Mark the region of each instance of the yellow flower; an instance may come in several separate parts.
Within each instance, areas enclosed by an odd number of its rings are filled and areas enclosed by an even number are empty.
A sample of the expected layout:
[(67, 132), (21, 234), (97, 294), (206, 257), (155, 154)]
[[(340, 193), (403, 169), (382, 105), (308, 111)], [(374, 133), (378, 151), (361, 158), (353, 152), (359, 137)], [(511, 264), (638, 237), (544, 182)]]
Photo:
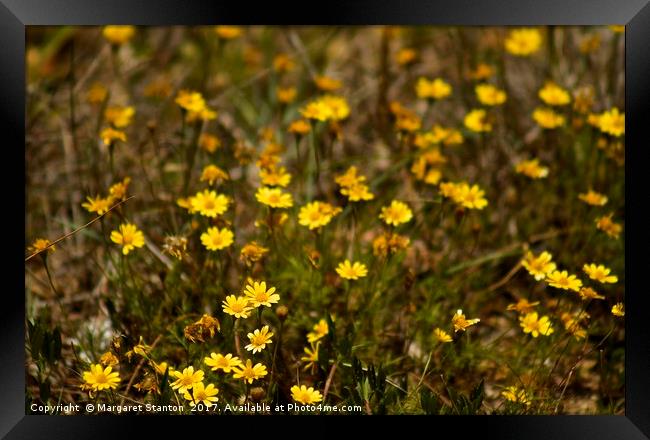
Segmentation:
[(415, 49), (409, 48), (401, 48), (397, 53), (395, 58), (397, 63), (401, 66), (405, 66), (414, 62), (417, 58), (417, 53)]
[(324, 75), (320, 76), (321, 75), (314, 77), (314, 81), (318, 89), (327, 92), (332, 92), (337, 90), (342, 87), (342, 81), (338, 80)]
[(251, 266), (254, 263), (260, 260), (265, 254), (269, 252), (269, 249), (262, 246), (253, 241), (243, 246), (240, 253), (240, 260), (244, 262), (247, 266)]
[(116, 128), (123, 128), (129, 126), (132, 118), (135, 113), (135, 108), (131, 106), (124, 107), (118, 106), (111, 106), (106, 109), (104, 113), (105, 118), (107, 122), (111, 124)]
[(275, 287), (271, 287), (267, 290), (266, 282), (258, 282), (248, 283), (245, 289), (244, 293), (249, 299), (250, 304), (254, 307), (264, 306), (269, 307), (273, 304), (277, 303), (280, 299), (279, 294), (275, 293), (276, 289)]
[(273, 66), (276, 71), (281, 72), (287, 72), (292, 70), (295, 66), (294, 62), (288, 55), (284, 53), (280, 53), (274, 57), (273, 62)]
[(83, 207), (89, 212), (93, 213), (97, 213), (98, 215), (102, 215), (107, 212), (110, 208), (112, 204), (112, 200), (109, 198), (103, 198), (99, 197), (93, 198), (87, 196), (87, 202), (82, 203), (82, 207)]
[(292, 194), (283, 192), (280, 188), (259, 187), (255, 195), (256, 199), (261, 203), (269, 206), (273, 208), (288, 208), (293, 206)]
[[(211, 187), (215, 182), (220, 181), (228, 180), (229, 178), (227, 173), (216, 165), (209, 164), (202, 170), (202, 174), (199, 181), (207, 181)], [(220, 196), (226, 198), (226, 208), (228, 203), (227, 202), (228, 200), (226, 196)]]
[(119, 225), (119, 230), (112, 231), (110, 237), (113, 242), (122, 246), (122, 253), (127, 256), (132, 249), (143, 247), (145, 243), (144, 235), (135, 225), (128, 223)]
[(450, 198), (456, 202), (457, 196), (459, 192), (459, 188), (461, 184), (450, 182), (441, 182), (439, 185), (439, 190), (441, 195), (446, 198)]
[(420, 77), (417, 82), (415, 87), (417, 98), (426, 99), (442, 99), (448, 97), (452, 92), (452, 86), (441, 78), (436, 78), (432, 80), (429, 80), (423, 77)]
[(466, 317), (463, 313), (462, 309), (458, 309), (452, 318), (452, 323), (454, 326), (454, 331), (456, 332), (461, 331), (465, 331), (467, 328), (480, 322), (480, 319), (476, 318), (477, 319), (466, 319)]
[(223, 249), (228, 247), (233, 244), (234, 239), (234, 235), (232, 231), (226, 228), (219, 229), (218, 227), (210, 227), (207, 231), (201, 234), (200, 238), (202, 243), (207, 249), (211, 251), (215, 251)]
[(113, 184), (109, 189), (109, 197), (112, 201), (121, 200), (125, 199), (127, 194), (128, 187), (130, 183), (131, 179), (127, 176), (123, 181)]
[(247, 359), (245, 365), (233, 368), (233, 377), (236, 379), (242, 379), (250, 384), (255, 380), (260, 379), (267, 375), (267, 369), (263, 364), (259, 363), (253, 365), (250, 359)]
[(222, 194), (217, 194), (215, 191), (206, 189), (202, 192), (198, 192), (195, 196), (190, 199), (191, 206), (193, 211), (198, 212), (202, 215), (207, 217), (214, 218), (226, 212), (230, 203), (230, 199), (226, 196)]
[(192, 207), (192, 198), (194, 197), (188, 197), (186, 198), (181, 198), (177, 199), (176, 204), (180, 207), (187, 210), (190, 214), (196, 213)]
[(342, 208), (336, 207), (326, 202), (314, 201), (302, 207), (299, 212), (299, 224), (306, 226), (311, 230), (319, 228), (328, 224), (334, 216), (340, 213)]
[(600, 295), (593, 289), (589, 287), (582, 287), (579, 292), (580, 297), (584, 300), (589, 299), (605, 299), (605, 297), (601, 295)]
[(215, 26), (214, 30), (218, 37), (225, 39), (233, 39), (237, 38), (242, 35), (243, 31), (242, 27), (234, 26), (222, 25), (220, 26)]
[(213, 110), (206, 105), (206, 106), (199, 111), (195, 112), (188, 112), (186, 118), (187, 122), (191, 123), (197, 121), (197, 120), (208, 121), (215, 119), (217, 116), (217, 112)]
[(542, 42), (542, 37), (539, 30), (531, 28), (522, 28), (518, 29), (513, 29), (505, 40), (505, 50), (511, 54), (518, 56), (528, 56), (538, 51)]
[(216, 118), (217, 113), (208, 107), (201, 93), (189, 90), (180, 90), (175, 100), (175, 101), (180, 107), (188, 112), (186, 118), (189, 123), (198, 119), (209, 120)]
[(100, 139), (101, 137), (103, 143), (108, 146), (112, 145), (115, 141), (119, 140), (126, 143), (127, 138), (125, 133), (122, 131), (114, 129), (110, 127), (107, 127), (102, 130), (100, 134)]
[(105, 39), (112, 44), (119, 45), (127, 43), (135, 34), (135, 27), (128, 25), (110, 25), (104, 27), (102, 33)]
[(453, 341), (452, 337), (446, 332), (440, 328), (436, 328), (435, 330), (434, 328), (434, 336), (437, 341), (441, 343), (448, 343)]
[(364, 184), (360, 183), (356, 183), (345, 187), (342, 187), (340, 191), (342, 195), (347, 196), (350, 202), (365, 201), (374, 199), (374, 194), (371, 193), (368, 186)]
[(570, 103), (571, 99), (570, 95), (567, 90), (564, 89), (556, 84), (552, 82), (547, 82), (544, 87), (539, 90), (538, 95), (541, 100), (548, 105), (555, 106), (560, 106), (565, 105)]
[(410, 238), (391, 232), (386, 232), (373, 240), (373, 254), (376, 256), (386, 257), (390, 254), (394, 254), (399, 251), (407, 248), (410, 242)]
[(538, 281), (542, 280), (556, 269), (556, 264), (552, 262), (552, 255), (548, 252), (545, 251), (536, 257), (530, 250), (526, 255), (522, 262), (523, 267)]
[(565, 119), (563, 115), (558, 114), (551, 109), (538, 107), (534, 110), (533, 114), (533, 118), (537, 123), (541, 127), (547, 129), (553, 129), (565, 125)]
[(474, 70), (470, 71), (468, 75), (470, 79), (479, 81), (486, 79), (495, 74), (495, 69), (491, 66), (487, 64), (483, 63), (479, 63)]
[(295, 87), (288, 87), (284, 88), (280, 87), (276, 87), (276, 94), (277, 98), (280, 103), (286, 104), (290, 103), (294, 101), (297, 95), (297, 91)]
[(545, 281), (551, 286), (559, 289), (566, 290), (572, 290), (576, 292), (579, 292), (583, 282), (574, 275), (569, 275), (567, 271), (555, 270), (549, 273), (548, 273)]
[(566, 312), (561, 313), (561, 319), (567, 332), (573, 335), (577, 339), (583, 339), (587, 336), (586, 329), (582, 327), (581, 322), (583, 319), (587, 319), (589, 315), (582, 313), (577, 315)]
[(107, 366), (113, 366), (118, 364), (119, 362), (118, 358), (111, 352), (109, 351), (103, 354), (100, 358), (100, 364)]
[(347, 259), (343, 262), (342, 262), (337, 266), (336, 271), (342, 278), (350, 280), (354, 280), (365, 277), (367, 274), (367, 269), (365, 265), (359, 262), (352, 263)]
[(500, 394), (507, 400), (516, 403), (520, 403), (525, 405), (529, 407), (532, 403), (526, 393), (524, 389), (519, 389), (515, 386), (509, 386)]
[(309, 347), (304, 347), (304, 352), (306, 356), (301, 357), (301, 361), (306, 363), (304, 369), (305, 371), (312, 367), (312, 371), (316, 371), (318, 361), (319, 359), (318, 354), (320, 342), (316, 342), (315, 344), (312, 342)]
[(521, 314), (525, 314), (529, 313), (533, 311), (535, 306), (539, 305), (538, 301), (531, 303), (526, 299), (522, 297), (517, 303), (509, 304), (506, 309), (509, 310), (516, 311)]
[(295, 384), (291, 389), (292, 397), (296, 402), (304, 404), (313, 404), (322, 401), (322, 396), (320, 392), (311, 387), (308, 388), (304, 385), (299, 386)]
[(614, 316), (621, 317), (625, 316), (624, 304), (619, 302), (620, 303), (617, 303), (612, 307), (611, 312)]
[(540, 335), (547, 336), (553, 333), (554, 331), (551, 325), (550, 319), (546, 316), (539, 318), (537, 312), (532, 312), (519, 317), (520, 325), (525, 333), (530, 333), (535, 339)]
[(350, 112), (350, 108), (345, 98), (338, 96), (326, 95), (309, 102), (299, 111), (304, 118), (322, 121), (330, 120), (337, 121), (347, 118)]
[(336, 175), (334, 180), (339, 186), (343, 187), (347, 187), (364, 182), (366, 180), (366, 176), (358, 175), (357, 172), (358, 171), (356, 166), (350, 166), (344, 174)]
[(294, 121), (290, 124), (288, 128), (288, 132), (298, 135), (306, 135), (311, 129), (311, 125), (306, 121), (302, 119), (299, 119)]
[(598, 126), (601, 131), (612, 136), (619, 137), (625, 134), (625, 113), (620, 113), (617, 107), (612, 109), (604, 112), (599, 116), (598, 121), (599, 122)]
[(503, 104), (506, 100), (506, 92), (490, 84), (478, 84), (475, 88), (475, 92), (479, 101), (480, 102), (485, 105), (491, 106)]
[(393, 200), (391, 204), (387, 206), (381, 208), (381, 212), (379, 218), (383, 220), (386, 224), (390, 225), (397, 226), (401, 224), (409, 222), (413, 216), (411, 209), (404, 203), (400, 201)]
[(431, 185), (437, 185), (441, 179), (442, 177), (442, 173), (440, 170), (436, 169), (429, 169), (424, 177), (424, 182)]
[(407, 132), (412, 132), (416, 131), (420, 129), (422, 125), (422, 120), (418, 115), (413, 112), (408, 112), (398, 113), (396, 116), (395, 126), (398, 131)]
[(210, 383), (205, 387), (202, 381), (193, 385), (191, 394), (187, 391), (182, 395), (186, 400), (190, 401), (190, 406), (194, 407), (198, 404), (202, 404), (209, 409), (214, 403), (218, 401), (217, 395), (220, 390)]
[(249, 305), (249, 299), (244, 296), (229, 295), (222, 303), (223, 305), (222, 307), (224, 312), (237, 318), (248, 318), (250, 311), (254, 308)]
[[(434, 165), (434, 166), (446, 164), (447, 158), (442, 154), (439, 148), (435, 147), (436, 148), (429, 149), (421, 154), (421, 158), (429, 165)], [(442, 141), (446, 140), (448, 132), (444, 128), (437, 126), (433, 127), (432, 134)], [(440, 130), (445, 130), (445, 133), (439, 134), (441, 135), (435, 134)]]
[(464, 183), (458, 186), (454, 195), (454, 201), (464, 207), (470, 209), (476, 209), (480, 210), (487, 206), (488, 202), (484, 197), (484, 191), (477, 185), (470, 186)]
[(287, 173), (286, 168), (284, 167), (277, 168), (274, 166), (268, 168), (264, 168), (259, 171), (259, 174), (262, 184), (268, 186), (275, 186), (284, 187), (288, 186), (291, 180), (291, 174)]
[(87, 92), (86, 98), (89, 103), (94, 104), (102, 104), (108, 95), (108, 91), (104, 85), (98, 82), (94, 82), (90, 87)]
[(313, 326), (313, 331), (307, 334), (307, 338), (309, 343), (315, 342), (327, 335), (329, 332), (329, 327), (327, 322), (325, 319), (321, 319), (318, 323)]
[[(280, 156), (274, 151), (270, 150), (267, 148), (259, 157), (256, 163), (257, 166), (263, 169), (267, 169), (271, 168), (276, 167), (280, 160)], [(272, 145), (274, 144), (269, 144)]]
[(596, 224), (598, 229), (603, 231), (607, 233), (607, 235), (614, 238), (618, 238), (622, 230), (622, 226), (619, 224), (612, 221), (613, 214), (610, 214), (596, 219)]
[(609, 275), (612, 270), (602, 265), (598, 265), (591, 263), (593, 264), (585, 264), (583, 267), (583, 271), (588, 275), (590, 279), (595, 280), (601, 283), (618, 283), (618, 278), (614, 275)]
[(208, 133), (204, 133), (200, 135), (198, 143), (200, 147), (209, 153), (214, 153), (221, 145), (219, 139), (215, 136)]
[(242, 365), (240, 358), (229, 353), (224, 356), (213, 352), (210, 356), (204, 358), (204, 363), (211, 368), (212, 371), (217, 371), (221, 370), (225, 373), (230, 373), (234, 368)]
[(173, 377), (173, 372), (176, 370), (166, 362), (163, 362), (159, 363), (153, 362), (153, 366), (157, 374), (164, 375), (166, 371), (168, 371), (168, 375)]
[(519, 162), (515, 167), (515, 171), (520, 174), (522, 174), (533, 179), (538, 179), (547, 177), (549, 169), (546, 167), (540, 165), (538, 159), (532, 159)]
[(172, 389), (178, 390), (178, 392), (184, 394), (190, 389), (192, 389), (195, 384), (202, 383), (204, 376), (204, 372), (200, 369), (195, 372), (193, 366), (190, 366), (182, 370), (182, 372), (174, 370), (173, 375), (176, 379), (171, 385)]
[(607, 196), (604, 195), (590, 189), (587, 193), (579, 194), (578, 198), (588, 204), (594, 206), (604, 206), (608, 200)]
[(492, 125), (487, 119), (487, 112), (483, 109), (474, 109), (465, 115), (464, 120), (464, 124), (469, 130), (480, 133), (481, 132), (488, 132), (492, 131)]
[(96, 391), (100, 391), (108, 389), (116, 389), (121, 380), (118, 373), (112, 371), (112, 367), (108, 366), (104, 368), (99, 364), (92, 364), (89, 371), (83, 372), (83, 379), (85, 382), (84, 387)]
[(440, 131), (435, 132), (432, 130), (427, 132), (421, 133), (416, 133), (414, 138), (413, 143), (416, 147), (423, 149), (428, 149), (435, 145), (439, 144), (442, 140), (439, 135)]
[(350, 113), (350, 109), (348, 104), (346, 100), (342, 96), (328, 95), (323, 96), (319, 99), (325, 106), (329, 108), (330, 114), (329, 119), (335, 121), (339, 121), (347, 118)]
[(28, 250), (35, 253), (38, 252), (42, 252), (47, 249), (49, 253), (50, 252), (54, 252), (56, 247), (54, 245), (50, 246), (51, 243), (50, 240), (42, 238), (36, 238), (33, 242), (28, 248)]
[(245, 346), (246, 350), (251, 351), (254, 353), (261, 352), (267, 345), (272, 343), (271, 337), (275, 334), (269, 331), (269, 326), (263, 326), (262, 329), (257, 329), (252, 333), (248, 333), (247, 336), (251, 343)]

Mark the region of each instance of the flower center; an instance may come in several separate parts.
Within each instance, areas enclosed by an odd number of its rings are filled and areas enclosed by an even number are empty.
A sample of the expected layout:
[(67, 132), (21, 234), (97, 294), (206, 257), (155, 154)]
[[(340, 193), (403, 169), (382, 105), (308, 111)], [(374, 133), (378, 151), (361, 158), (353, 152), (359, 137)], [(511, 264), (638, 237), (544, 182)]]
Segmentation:
[(103, 383), (107, 383), (108, 381), (108, 379), (106, 375), (102, 372), (102, 373), (97, 374), (95, 378), (95, 381), (100, 384)]
[(211, 210), (215, 208), (216, 206), (214, 201), (212, 200), (206, 200), (204, 204), (204, 208), (207, 210)]

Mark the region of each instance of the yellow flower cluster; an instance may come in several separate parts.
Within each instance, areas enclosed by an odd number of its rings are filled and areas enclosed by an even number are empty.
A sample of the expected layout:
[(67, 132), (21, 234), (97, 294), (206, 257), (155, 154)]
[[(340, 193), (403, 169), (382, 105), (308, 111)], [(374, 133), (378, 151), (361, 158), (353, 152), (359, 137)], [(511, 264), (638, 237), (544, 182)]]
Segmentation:
[(346, 119), (350, 113), (350, 108), (345, 98), (341, 96), (331, 95), (326, 95), (315, 99), (306, 104), (304, 107), (300, 109), (300, 112), (304, 118), (319, 121), (340, 121)]
[(422, 77), (420, 77), (417, 82), (415, 87), (417, 98), (437, 100), (443, 99), (451, 95), (452, 91), (451, 85), (442, 78), (436, 78), (432, 80)]
[(374, 194), (371, 193), (366, 181), (366, 177), (358, 174), (356, 166), (350, 166), (344, 174), (338, 175), (335, 177), (335, 181), (340, 187), (340, 193), (348, 198), (350, 202), (366, 201), (374, 199)]
[(299, 219), (299, 224), (306, 226), (311, 230), (318, 229), (330, 223), (333, 217), (339, 214), (343, 210), (339, 207), (336, 207), (326, 202), (314, 201), (300, 208), (298, 217)]
[(187, 122), (204, 121), (209, 121), (214, 119), (217, 117), (217, 113), (208, 106), (204, 98), (200, 92), (189, 90), (180, 90), (174, 101), (180, 106), (182, 110), (186, 112), (186, 118)]
[(465, 182), (453, 183), (455, 182), (442, 182), (439, 186), (439, 191), (442, 196), (450, 199), (463, 208), (480, 210), (484, 208), (488, 205), (488, 201), (484, 196), (485, 192), (477, 185), (470, 185)]

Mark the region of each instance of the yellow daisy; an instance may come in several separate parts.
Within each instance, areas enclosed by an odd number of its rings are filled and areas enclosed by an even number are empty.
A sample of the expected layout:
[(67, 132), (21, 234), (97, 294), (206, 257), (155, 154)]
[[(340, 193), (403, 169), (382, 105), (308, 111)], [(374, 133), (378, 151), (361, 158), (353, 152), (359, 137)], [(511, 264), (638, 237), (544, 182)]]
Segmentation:
[(347, 259), (337, 265), (336, 271), (342, 278), (350, 280), (354, 280), (365, 277), (368, 271), (365, 265), (359, 262), (352, 263)]
[(128, 223), (119, 225), (119, 230), (111, 232), (110, 238), (115, 243), (122, 246), (122, 253), (127, 256), (132, 249), (143, 247), (145, 243), (144, 235), (135, 225)]

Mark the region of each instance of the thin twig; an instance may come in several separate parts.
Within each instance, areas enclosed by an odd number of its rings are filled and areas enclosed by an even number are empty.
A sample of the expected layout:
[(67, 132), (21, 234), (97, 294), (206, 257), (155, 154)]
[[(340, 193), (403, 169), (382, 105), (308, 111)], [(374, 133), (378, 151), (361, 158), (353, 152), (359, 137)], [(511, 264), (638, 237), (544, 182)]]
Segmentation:
[(95, 218), (87, 223), (68, 233), (59, 238), (52, 242), (44, 248), (37, 251), (25, 258), (25, 263), (37, 255), (45, 251), (56, 244), (80, 231), (84, 229), (102, 218), (111, 211), (118, 206), (135, 197), (136, 196), (131, 196), (126, 199), (121, 201), (114, 205), (110, 208), (103, 214)]
[(325, 385), (323, 393), (323, 399), (322, 397), (323, 402), (324, 402), (328, 394), (331, 384), (334, 375), (337, 368), (337, 363), (335, 362), (332, 366), (328, 375)]

